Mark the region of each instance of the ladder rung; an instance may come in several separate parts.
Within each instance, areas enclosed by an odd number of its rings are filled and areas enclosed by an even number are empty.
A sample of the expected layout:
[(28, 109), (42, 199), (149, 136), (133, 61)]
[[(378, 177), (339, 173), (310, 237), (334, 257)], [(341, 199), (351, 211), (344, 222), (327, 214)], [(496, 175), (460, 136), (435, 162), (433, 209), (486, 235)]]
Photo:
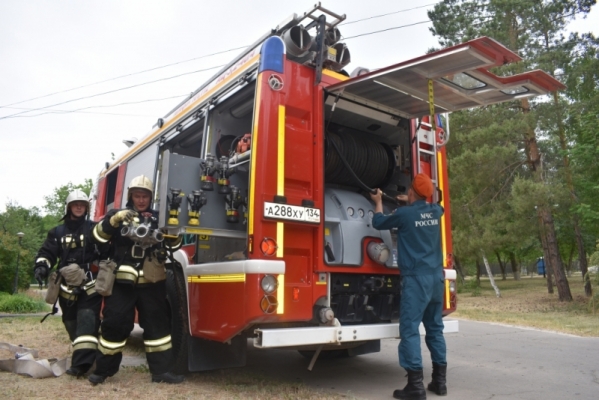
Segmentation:
[(419, 152), (422, 153), (428, 154), (431, 155), (435, 155), (435, 152), (428, 150), (423, 149), (419, 149)]

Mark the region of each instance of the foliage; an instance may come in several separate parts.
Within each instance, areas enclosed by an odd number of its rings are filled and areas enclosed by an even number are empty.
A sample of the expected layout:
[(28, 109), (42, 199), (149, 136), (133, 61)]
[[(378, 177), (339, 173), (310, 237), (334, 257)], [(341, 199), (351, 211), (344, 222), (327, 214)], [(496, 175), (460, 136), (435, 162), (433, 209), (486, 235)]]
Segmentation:
[[(18, 289), (24, 289), (28, 288), (33, 278), (33, 269), (34, 259), (46, 236), (48, 231), (59, 223), (59, 219), (64, 215), (64, 203), (69, 192), (75, 189), (80, 189), (89, 194), (92, 183), (91, 179), (87, 179), (83, 184), (75, 185), (71, 183), (55, 188), (51, 195), (45, 197), (46, 201), (44, 208), (48, 213), (44, 217), (36, 206), (29, 209), (23, 207), (14, 202), (7, 203), (5, 211), (0, 214), (0, 292), (13, 293), (15, 275), (18, 259)], [(20, 232), (25, 233), (19, 245), (19, 238), (16, 234)]]
[(0, 312), (7, 313), (33, 313), (46, 311), (48, 307), (41, 299), (34, 299), (26, 295), (22, 294), (11, 295), (0, 291)]
[[(42, 219), (37, 208), (26, 209), (14, 203), (7, 203), (5, 212), (0, 213), (0, 291), (12, 294), (18, 257), (18, 288), (23, 289), (28, 288), (33, 274), (32, 268), (35, 255), (44, 240), (46, 234)], [(19, 246), (18, 232), (25, 233)]]
[[(443, 47), (455, 45), (482, 36), (489, 36), (516, 52), (523, 58), (522, 62), (496, 68), (494, 72), (499, 75), (511, 75), (533, 68), (540, 68), (568, 83), (568, 90), (555, 97), (536, 99), (530, 102), (520, 101), (453, 113), (451, 124), (452, 137), (447, 147), (452, 195), (452, 224), (455, 252), (465, 263), (475, 260), (482, 252), (513, 254), (521, 261), (528, 262), (543, 253), (539, 239), (538, 209), (551, 210), (562, 259), (570, 255), (576, 243), (572, 213), (579, 215), (583, 221), (585, 243), (588, 248), (599, 233), (599, 205), (595, 200), (599, 194), (599, 170), (596, 166), (599, 137), (596, 127), (599, 108), (597, 41), (589, 34), (564, 36), (568, 21), (587, 14), (596, 0), (533, 0), (529, 1), (463, 0), (446, 0), (435, 5), (429, 16), (433, 24), (431, 30)], [(570, 193), (572, 174), (568, 169), (569, 161), (566, 156), (571, 156), (574, 169), (574, 182), (578, 203)], [(536, 157), (536, 145), (542, 157)]]

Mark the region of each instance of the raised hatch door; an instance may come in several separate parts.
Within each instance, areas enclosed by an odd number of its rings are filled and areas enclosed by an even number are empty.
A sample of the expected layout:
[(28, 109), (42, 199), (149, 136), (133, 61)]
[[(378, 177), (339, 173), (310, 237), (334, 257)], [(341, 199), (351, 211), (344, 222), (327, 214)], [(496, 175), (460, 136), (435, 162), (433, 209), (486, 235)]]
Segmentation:
[(524, 97), (532, 97), (565, 88), (565, 86), (544, 71), (535, 70), (507, 77), (499, 77), (488, 70), (494, 67), (522, 60), (519, 56), (496, 41), (487, 37), (483, 37), (407, 61), (367, 73), (327, 87), (326, 91), (332, 95), (327, 98), (327, 105), (336, 99), (340, 108), (351, 108), (351, 103), (355, 103), (390, 114), (406, 118), (416, 118), (430, 114), (429, 105), (429, 78), (433, 84), (435, 113), (443, 113), (508, 101)]

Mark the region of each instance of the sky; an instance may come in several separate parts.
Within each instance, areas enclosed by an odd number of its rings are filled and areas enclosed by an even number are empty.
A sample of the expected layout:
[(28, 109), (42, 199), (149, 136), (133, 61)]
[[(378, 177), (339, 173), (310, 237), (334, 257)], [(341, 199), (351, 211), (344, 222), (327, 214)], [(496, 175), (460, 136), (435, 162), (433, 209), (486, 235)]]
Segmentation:
[[(126, 150), (123, 140), (144, 137), (159, 118), (164, 116), (238, 54), (293, 13), (301, 14), (313, 8), (316, 0), (297, 0), (290, 2), (276, 0), (172, 0), (166, 1), (144, 0), (2, 0), (0, 4), (0, 198), (0, 212), (9, 201), (25, 207), (42, 207), (55, 188), (69, 183), (78, 184), (89, 178), (95, 180), (105, 163)], [(427, 28), (432, 27), (426, 13), (436, 1), (393, 0), (323, 0), (322, 6), (348, 18), (339, 28), (353, 60), (346, 69), (350, 71), (359, 66), (372, 69), (384, 67), (425, 54), (428, 49), (439, 45)], [(573, 31), (599, 33), (599, 10), (595, 5), (587, 19), (575, 21), (570, 26)]]

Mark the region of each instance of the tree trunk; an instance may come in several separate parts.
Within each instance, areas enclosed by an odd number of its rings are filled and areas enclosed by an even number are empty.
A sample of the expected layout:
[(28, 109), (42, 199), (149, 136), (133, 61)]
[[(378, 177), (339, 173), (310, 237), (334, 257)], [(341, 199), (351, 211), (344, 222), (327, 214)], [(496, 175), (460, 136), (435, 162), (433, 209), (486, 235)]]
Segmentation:
[(542, 208), (539, 211), (539, 215), (543, 222), (542, 229), (542, 235), (546, 238), (549, 257), (545, 259), (545, 265), (549, 264), (554, 276), (560, 302), (561, 301), (572, 301), (572, 297), (567, 278), (565, 275), (560, 255), (559, 254), (557, 240), (554, 228), (554, 223), (550, 209)]
[(588, 262), (585, 251), (582, 236), (579, 225), (575, 222), (575, 229), (578, 251), (579, 263), (582, 275), (584, 281), (585, 295), (588, 297), (592, 297), (593, 294), (590, 277), (588, 271)]
[[(556, 280), (556, 284), (560, 301), (571, 301), (572, 298), (567, 279), (563, 271), (562, 261), (559, 253), (559, 249), (551, 209), (547, 206), (540, 206), (537, 210), (540, 221), (540, 232), (542, 239), (544, 238), (547, 251), (549, 257), (545, 257), (545, 266), (551, 268)], [(544, 184), (542, 163), (535, 132), (533, 128), (529, 126), (525, 133), (526, 141), (526, 152), (529, 164), (533, 172), (533, 177), (536, 183)], [(529, 103), (527, 99), (522, 99), (521, 102), (523, 111), (526, 115), (530, 110)]]
[[(554, 103), (558, 111), (558, 116), (557, 120), (559, 133), (560, 144), (563, 154), (563, 161), (566, 180), (572, 201), (576, 204), (578, 200), (575, 194), (571, 171), (569, 167), (569, 159), (567, 153), (567, 147), (563, 122), (561, 116), (561, 109), (559, 106), (559, 101), (557, 92), (553, 92), (553, 97)], [(578, 253), (579, 264), (584, 282), (585, 294), (588, 298), (592, 296), (592, 288), (588, 273), (588, 266), (586, 252), (577, 214), (574, 217), (574, 228)]]
[[(547, 284), (548, 292), (549, 294), (553, 294), (552, 274), (551, 269), (545, 261), (545, 267)], [(547, 244), (546, 237), (542, 233), (541, 229), (539, 233), (540, 235), (541, 242), (543, 249), (543, 254), (544, 260), (549, 260), (549, 250)], [(539, 225), (542, 226), (542, 219), (540, 213), (538, 213), (539, 219)], [(536, 269), (536, 264), (535, 267)]]
[(476, 275), (477, 285), (480, 287), (481, 268), (481, 267), (480, 263), (478, 259), (476, 259), (476, 269), (477, 267)]
[(509, 252), (510, 262), (513, 274), (515, 280), (520, 280), (520, 270), (518, 267), (518, 266), (514, 252)]
[(495, 254), (497, 258), (500, 268), (502, 276), (502, 280), (506, 280), (506, 267), (505, 262), (502, 262), (500, 255), (498, 251), (495, 251)]
[(460, 262), (459, 261), (458, 257), (454, 255), (453, 257), (454, 263), (454, 267), (460, 277), (462, 285), (465, 281), (465, 278), (463, 270)]
[(572, 270), (572, 266), (573, 256), (575, 248), (575, 247), (574, 243), (571, 247), (571, 248), (570, 252), (566, 269), (567, 275), (567, 276), (571, 276)]
[(484, 251), (481, 250), (482, 256), (490, 282), (496, 294), (496, 297), (501, 297), (500, 291), (499, 290), (495, 282), (494, 277), (492, 272), (488, 261), (485, 255)]

